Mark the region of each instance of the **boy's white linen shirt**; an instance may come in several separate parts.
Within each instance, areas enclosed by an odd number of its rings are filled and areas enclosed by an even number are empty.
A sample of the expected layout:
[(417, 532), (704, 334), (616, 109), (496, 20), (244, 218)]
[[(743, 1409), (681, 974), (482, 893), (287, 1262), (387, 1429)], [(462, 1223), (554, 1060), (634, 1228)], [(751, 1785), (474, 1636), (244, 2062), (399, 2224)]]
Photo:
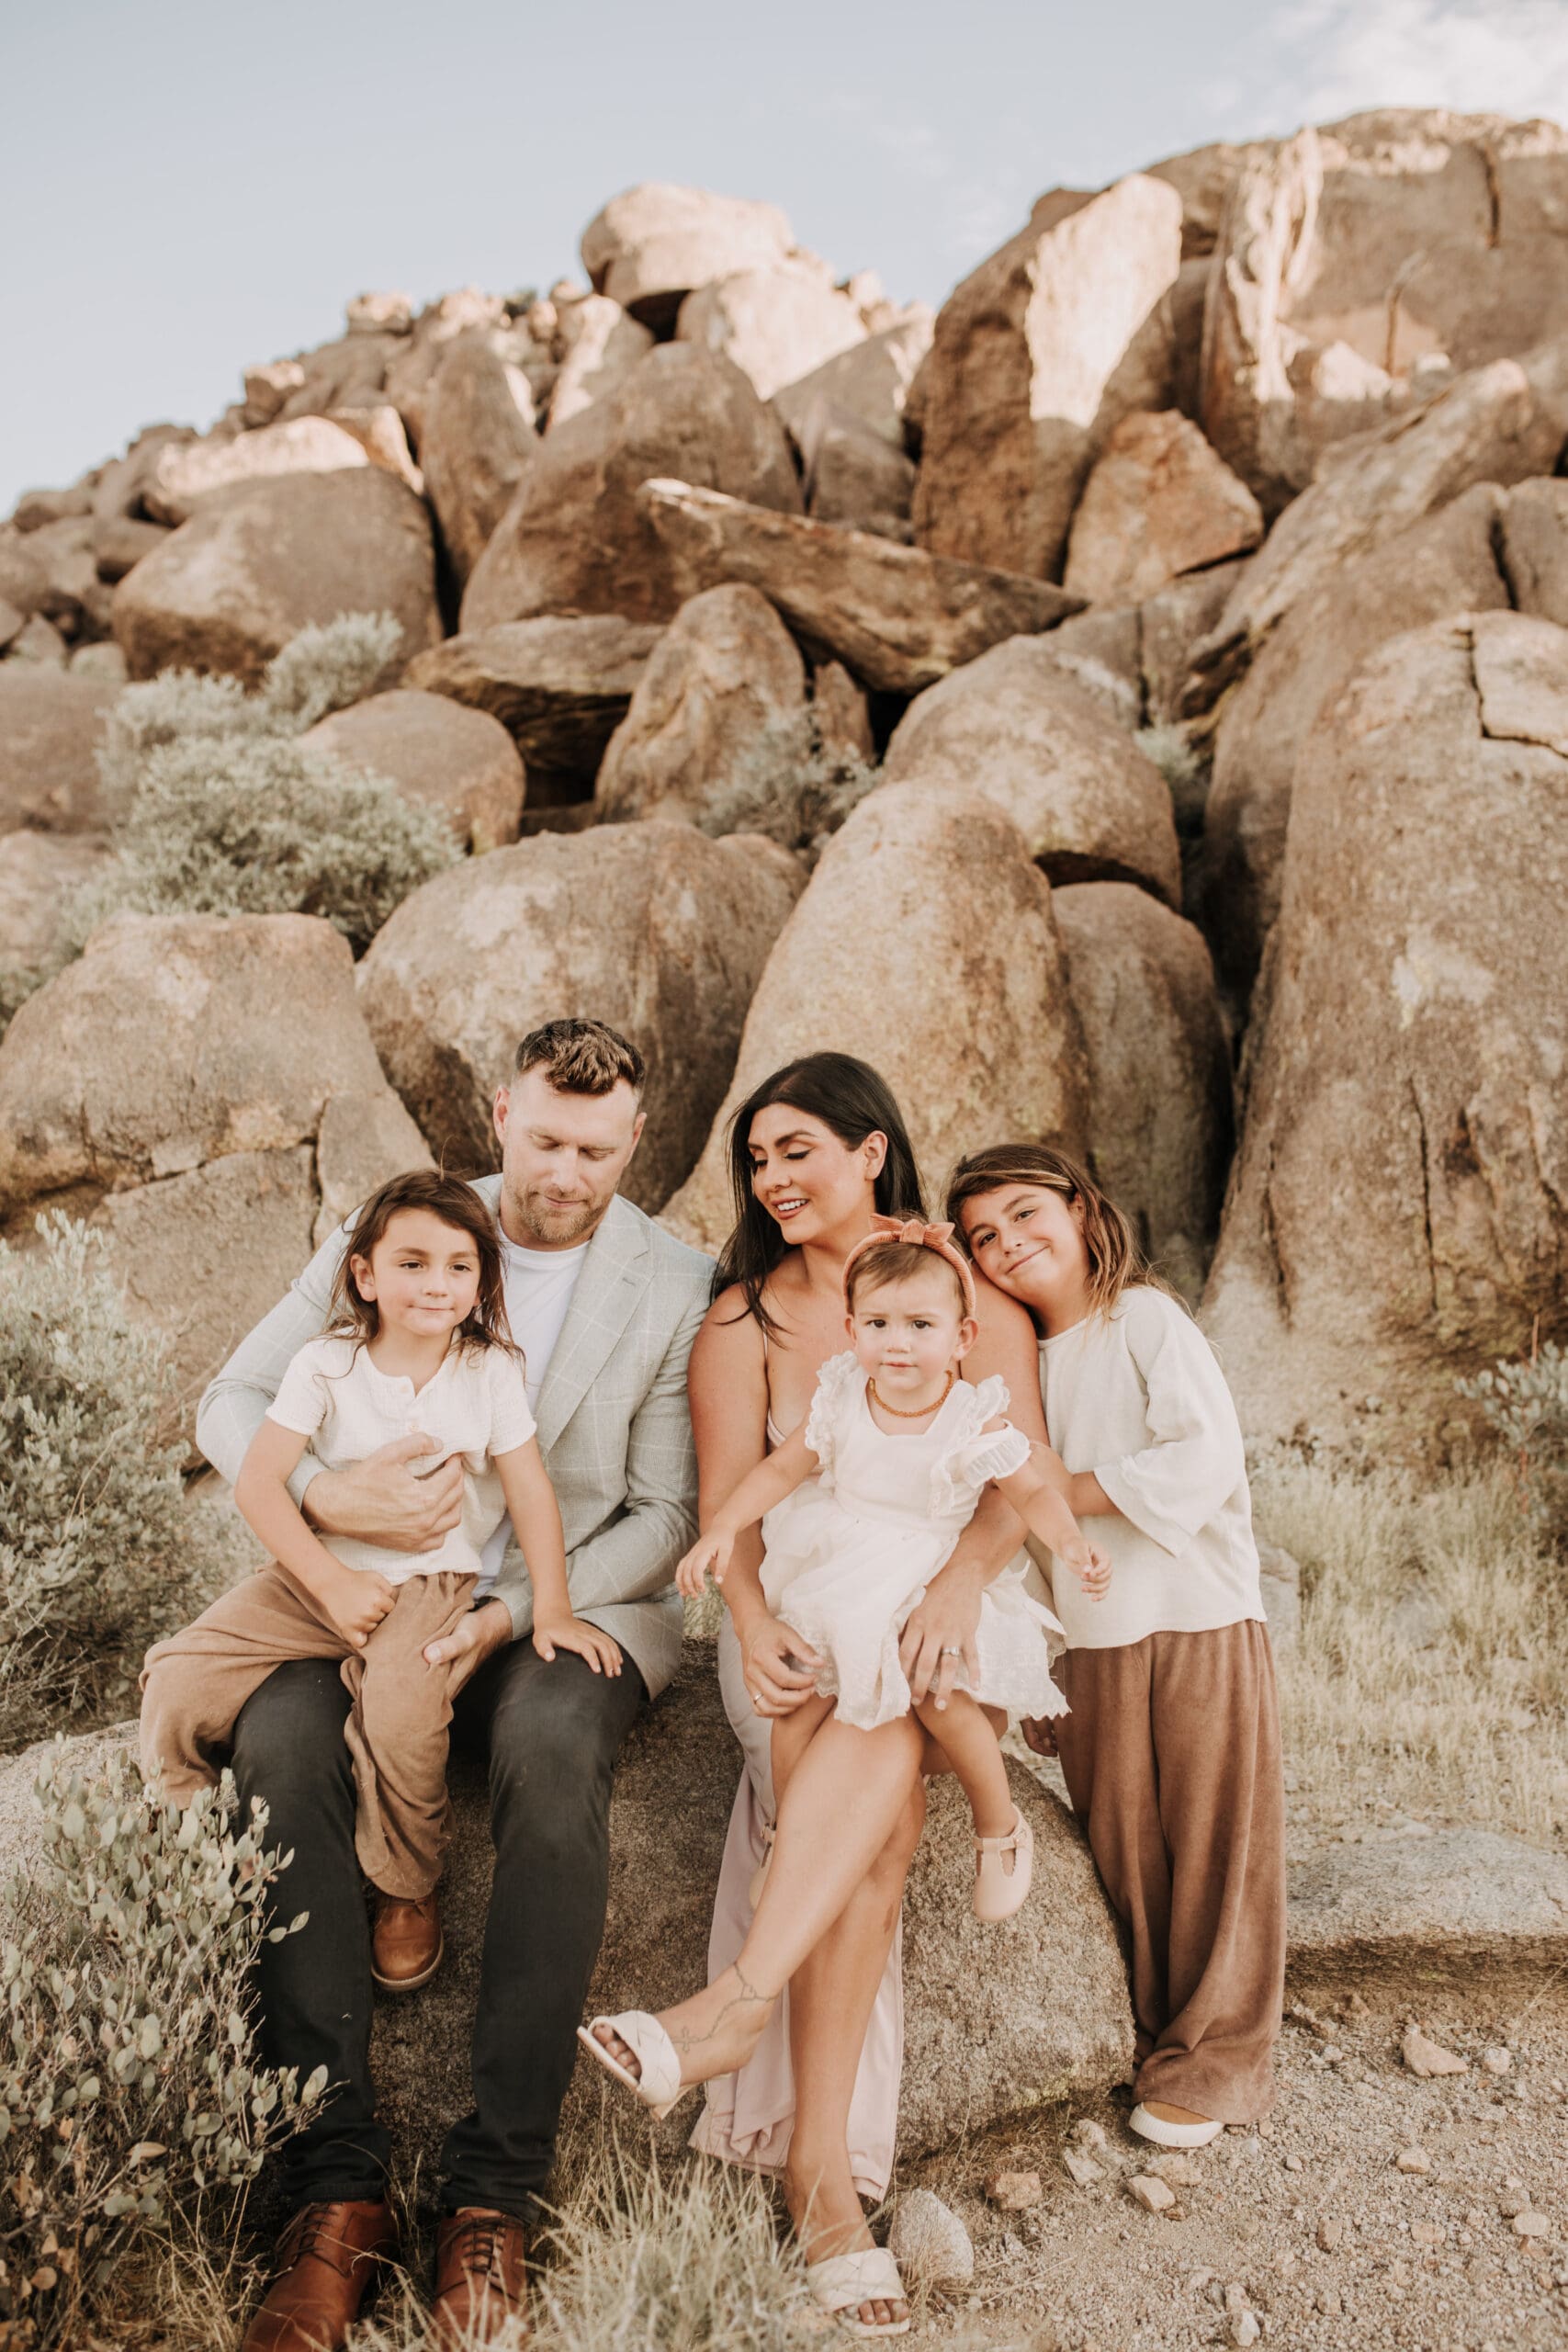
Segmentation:
[(416, 1431), (429, 1435), (437, 1450), (410, 1466), (424, 1476), (456, 1454), (464, 1457), (463, 1518), (434, 1552), (414, 1555), (338, 1535), (326, 1538), (329, 1549), (350, 1568), (376, 1570), (394, 1585), (434, 1573), (480, 1574), (484, 1549), (505, 1516), (504, 1496), (492, 1457), (525, 1445), (536, 1432), (521, 1361), (505, 1348), (453, 1348), (438, 1370), (417, 1392), (411, 1379), (380, 1372), (365, 1348), (345, 1337), (326, 1335), (308, 1342), (291, 1359), (265, 1417), (310, 1441), (315, 1461), (328, 1470), (350, 1469), (389, 1442)]
[(1073, 1648), (1128, 1646), (1156, 1632), (1206, 1631), (1264, 1617), (1241, 1429), (1221, 1367), (1199, 1328), (1175, 1300), (1148, 1285), (1129, 1287), (1108, 1316), (1096, 1314), (1043, 1343), (1040, 1354), (1043, 1400), (1049, 1439), (1071, 1474), (1093, 1473), (1115, 1510), (1079, 1522), (1112, 1556), (1110, 1591), (1098, 1604), (1086, 1599), (1077, 1574), (1053, 1561), (1054, 1601)]

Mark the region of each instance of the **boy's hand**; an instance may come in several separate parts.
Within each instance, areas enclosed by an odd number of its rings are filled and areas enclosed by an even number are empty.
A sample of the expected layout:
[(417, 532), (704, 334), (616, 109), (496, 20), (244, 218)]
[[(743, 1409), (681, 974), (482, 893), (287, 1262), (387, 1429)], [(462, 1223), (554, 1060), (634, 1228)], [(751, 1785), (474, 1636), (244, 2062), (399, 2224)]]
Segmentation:
[(599, 1628), (569, 1613), (559, 1617), (536, 1617), (532, 1637), (536, 1654), (547, 1663), (553, 1662), (559, 1648), (582, 1656), (592, 1672), (616, 1678), (621, 1671), (622, 1652), (613, 1638)]
[(1050, 1718), (1024, 1719), (1021, 1727), (1025, 1743), (1032, 1752), (1043, 1758), (1055, 1758), (1059, 1753), (1053, 1724)]
[(1079, 1575), (1087, 1597), (1095, 1601), (1102, 1600), (1109, 1588), (1112, 1571), (1112, 1563), (1109, 1554), (1088, 1538), (1080, 1538), (1077, 1542), (1065, 1547), (1059, 1556)]
[(333, 1624), (355, 1649), (364, 1649), (370, 1634), (393, 1607), (396, 1596), (394, 1587), (377, 1571), (344, 1569), (340, 1581), (334, 1581), (322, 1596), (322, 1604)]
[(698, 1598), (703, 1592), (711, 1568), (715, 1586), (722, 1587), (732, 1556), (734, 1537), (711, 1530), (690, 1549), (678, 1565), (675, 1577), (676, 1589), (686, 1598)]

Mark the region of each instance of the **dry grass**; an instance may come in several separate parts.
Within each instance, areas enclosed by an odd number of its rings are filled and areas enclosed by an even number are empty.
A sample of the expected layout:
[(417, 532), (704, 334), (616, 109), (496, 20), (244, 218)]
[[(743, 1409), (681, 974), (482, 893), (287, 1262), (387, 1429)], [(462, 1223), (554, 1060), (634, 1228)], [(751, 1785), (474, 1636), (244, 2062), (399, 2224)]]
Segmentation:
[(1285, 1751), (1297, 1804), (1340, 1820), (1369, 1810), (1495, 1827), (1548, 1846), (1568, 1836), (1568, 1646), (1561, 1635), (1568, 1571), (1522, 1508), (1517, 1485), (1504, 1471), (1482, 1470), (1422, 1479), (1407, 1473), (1356, 1477), (1320, 1465), (1267, 1467), (1253, 1483), (1258, 1527), (1302, 1563), (1303, 1620), (1299, 1645), (1280, 1659)]

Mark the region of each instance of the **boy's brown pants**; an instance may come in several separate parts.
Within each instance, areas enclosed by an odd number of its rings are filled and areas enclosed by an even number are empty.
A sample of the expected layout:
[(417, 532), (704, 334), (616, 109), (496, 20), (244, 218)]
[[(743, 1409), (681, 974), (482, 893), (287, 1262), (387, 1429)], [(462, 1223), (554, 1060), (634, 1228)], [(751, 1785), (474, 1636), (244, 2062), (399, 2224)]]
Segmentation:
[(1138, 2095), (1230, 2123), (1261, 2117), (1273, 2102), (1272, 2051), (1280, 2025), (1285, 1955), (1283, 1797), (1276, 1687), (1268, 1632), (1262, 1623), (1244, 1622), (1215, 1631), (1156, 1634), (1126, 1647), (1070, 1650), (1058, 1669), (1072, 1712), (1054, 1724), (1067, 1789), (1113, 1906), (1131, 1934)]
[(412, 1577), (397, 1589), (394, 1605), (360, 1650), (354, 1649), (278, 1569), (270, 1567), (244, 1579), (181, 1633), (148, 1651), (141, 1679), (141, 1752), (144, 1772), (161, 1771), (166, 1796), (182, 1806), (218, 1776), (210, 1750), (227, 1745), (243, 1705), (279, 1665), (300, 1658), (338, 1658), (354, 1703), (344, 1728), (357, 1790), (356, 1849), (362, 1869), (381, 1893), (413, 1901), (429, 1894), (439, 1878), (447, 1833), (446, 1768), (454, 1666), (429, 1666), (421, 1654), (426, 1644), (451, 1634), (471, 1605), (476, 1577), (446, 1572)]

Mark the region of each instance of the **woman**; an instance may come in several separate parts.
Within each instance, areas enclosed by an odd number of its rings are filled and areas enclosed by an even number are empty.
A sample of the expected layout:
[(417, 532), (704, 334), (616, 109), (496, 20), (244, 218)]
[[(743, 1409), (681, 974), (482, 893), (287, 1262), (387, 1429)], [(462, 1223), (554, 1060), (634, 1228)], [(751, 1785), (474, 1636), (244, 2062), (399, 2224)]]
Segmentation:
[[(689, 1379), (704, 1527), (743, 1476), (805, 1417), (822, 1363), (845, 1348), (842, 1268), (852, 1249), (870, 1233), (872, 1215), (923, 1216), (919, 1173), (898, 1106), (877, 1072), (850, 1056), (823, 1052), (789, 1064), (764, 1081), (738, 1110), (730, 1132), (736, 1225), (720, 1260), (718, 1294), (693, 1350)], [(790, 1979), (787, 1998), (750, 2061), (713, 2085), (694, 2146), (782, 2175), (807, 2260), (816, 2262), (871, 2245), (860, 2196), (883, 2197), (891, 2175), (903, 2049), (898, 1928), (903, 1883), (923, 1826), (922, 1741), (910, 1721), (892, 1726), (884, 1777), (863, 1790), (863, 1814), (886, 1813), (886, 1842), (829, 1928)], [(810, 1697), (814, 1673), (798, 1637), (768, 1614), (760, 1580), (761, 1544), (754, 1532), (739, 1544), (723, 1589), (728, 1614), (718, 1642), (721, 1689), (746, 1760), (724, 1855), (709, 1959), (714, 1978), (734, 1960), (750, 1919), (750, 1883), (766, 1856), (773, 1815), (768, 1724)], [(943, 1695), (978, 1621), (980, 1589), (1018, 1551), (1021, 1522), (993, 1492), (907, 1628), (901, 1653), (916, 1696)], [(980, 1283), (980, 1337), (965, 1367), (972, 1379), (1000, 1374), (1012, 1392), (1011, 1417), (1043, 1440), (1033, 1329), (1027, 1313)], [(858, 2307), (863, 2324), (896, 2324), (907, 2307), (879, 2298)], [(864, 1826), (828, 1820), (815, 1833), (826, 1840)]]

